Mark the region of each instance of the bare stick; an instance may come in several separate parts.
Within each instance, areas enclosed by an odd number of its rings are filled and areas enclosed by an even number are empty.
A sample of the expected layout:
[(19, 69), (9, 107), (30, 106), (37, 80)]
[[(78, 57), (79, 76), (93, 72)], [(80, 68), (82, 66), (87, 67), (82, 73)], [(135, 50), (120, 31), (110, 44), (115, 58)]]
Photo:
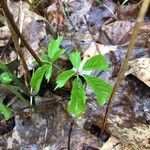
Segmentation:
[(16, 27), (16, 23), (15, 23), (12, 15), (9, 10), (7, 5), (6, 0), (0, 0), (1, 8), (2, 6), (4, 13), (5, 11), (5, 14), (11, 25), (13, 29), (17, 35), (21, 40), (23, 44), (27, 47), (28, 50), (38, 63), (40, 65), (42, 65), (42, 63), (40, 59), (28, 43), (20, 32), (17, 26)]
[(150, 2), (150, 0), (144, 0), (142, 5), (136, 22), (135, 25), (132, 36), (131, 37), (127, 51), (125, 58), (125, 59), (119, 72), (119, 74), (117, 78), (117, 80), (113, 89), (113, 91), (108, 102), (107, 108), (106, 109), (105, 114), (102, 125), (101, 136), (102, 136), (106, 126), (108, 116), (109, 112), (109, 111), (112, 105), (112, 100), (114, 99), (115, 95), (116, 92), (120, 84), (126, 70), (129, 59), (133, 48), (134, 48), (136, 41), (139, 31), (139, 29), (144, 19), (144, 17), (148, 9)]
[(12, 38), (16, 49), (17, 53), (19, 56), (22, 64), (25, 71), (25, 76), (27, 83), (28, 84), (29, 84), (31, 76), (30, 75), (27, 65), (25, 60), (24, 55), (19, 45), (18, 38), (14, 30), (13, 29), (13, 28), (10, 23), (9, 20), (7, 20), (8, 24), (9, 27), (12, 33)]

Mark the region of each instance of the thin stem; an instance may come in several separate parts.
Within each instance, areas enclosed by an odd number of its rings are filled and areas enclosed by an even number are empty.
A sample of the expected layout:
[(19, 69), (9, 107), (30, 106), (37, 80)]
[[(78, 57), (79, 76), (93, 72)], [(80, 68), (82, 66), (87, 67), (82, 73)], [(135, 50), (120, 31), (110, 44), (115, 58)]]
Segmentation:
[(112, 104), (112, 100), (114, 99), (115, 95), (116, 92), (120, 84), (126, 70), (129, 59), (133, 48), (134, 48), (136, 41), (139, 31), (139, 29), (144, 19), (144, 17), (148, 9), (150, 2), (150, 0), (144, 0), (142, 5), (136, 22), (135, 25), (132, 36), (131, 37), (127, 51), (125, 58), (125, 59), (119, 72), (119, 74), (117, 78), (117, 80), (113, 89), (113, 91), (110, 97), (110, 101), (109, 99), (107, 107), (105, 113), (105, 114), (102, 125), (101, 136), (102, 136), (106, 126), (108, 116), (110, 108), (111, 108)]
[(71, 134), (73, 129), (74, 123), (74, 119), (72, 122), (71, 120), (70, 127), (68, 138), (68, 150), (72, 149), (71, 148), (70, 145), (71, 147)]
[(17, 36), (12, 27), (11, 28), (11, 24), (7, 23), (9, 24), (9, 27), (12, 33), (12, 38), (17, 52), (20, 58), (22, 64), (25, 71), (25, 76), (27, 77), (25, 77), (27, 81), (28, 86), (31, 78), (31, 77), (30, 73), (28, 69), (28, 67), (25, 60), (24, 55), (19, 45)]
[(14, 43), (17, 53), (19, 56), (22, 64), (25, 71), (25, 78), (27, 82), (27, 86), (28, 86), (31, 78), (30, 73), (28, 69), (28, 67), (25, 60), (24, 55), (19, 45), (19, 43), (17, 35), (14, 30), (9, 20), (7, 18), (6, 20), (7, 22), (9, 27), (12, 34), (12, 39)]
[(9, 10), (6, 2), (8, 1), (4, 0), (0, 0), (1, 8), (2, 6), (4, 13), (5, 11), (5, 14), (11, 25), (13, 29), (17, 35), (21, 40), (23, 44), (27, 47), (28, 50), (38, 63), (40, 65), (42, 65), (42, 63), (40, 59), (28, 43), (20, 32), (14, 21), (13, 17)]
[(50, 64), (56, 68), (61, 72), (63, 72), (63, 70), (55, 64), (49, 59), (49, 61), (44, 61), (44, 63)]
[(63, 70), (59, 67), (53, 63), (51, 61), (50, 63), (61, 72), (63, 72)]

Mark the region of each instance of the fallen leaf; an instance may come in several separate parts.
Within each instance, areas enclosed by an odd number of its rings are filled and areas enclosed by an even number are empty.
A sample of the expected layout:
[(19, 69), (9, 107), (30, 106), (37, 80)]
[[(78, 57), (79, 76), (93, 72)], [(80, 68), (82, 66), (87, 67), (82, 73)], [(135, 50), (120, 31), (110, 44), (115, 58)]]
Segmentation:
[(142, 6), (140, 5), (141, 1), (140, 3), (129, 5), (118, 5), (118, 7), (116, 7), (116, 13), (119, 20), (128, 20), (134, 18), (136, 18), (138, 16), (139, 10), (139, 8)]
[(45, 14), (47, 17), (47, 18), (51, 23), (55, 29), (55, 30), (60, 29), (64, 29), (66, 25), (67, 20), (66, 19), (63, 11), (60, 4), (62, 2), (57, 1), (55, 2), (51, 5), (45, 9)]
[(123, 44), (129, 40), (129, 36), (131, 35), (128, 33), (132, 30), (135, 23), (130, 21), (116, 21), (107, 25), (103, 25), (101, 29), (101, 33), (100, 40), (103, 44), (107, 44), (116, 45)]
[[(126, 44), (128, 43), (134, 27), (135, 22), (131, 21), (116, 21), (107, 25), (103, 25), (101, 29), (101, 32), (99, 40), (102, 44), (113, 45), (121, 45)], [(138, 39), (137, 42), (136, 46), (139, 46), (140, 44), (140, 48), (142, 46), (146, 47), (145, 46), (150, 37), (150, 24), (149, 22), (145, 22), (141, 25), (139, 34), (137, 38)]]
[(129, 61), (128, 65), (128, 69), (125, 74), (126, 77), (128, 75), (131, 74), (135, 76), (140, 80), (146, 84), (146, 85), (150, 87), (150, 58), (140, 58), (138, 59), (134, 59), (136, 60)]
[(122, 143), (116, 138), (112, 136), (111, 136), (107, 142), (99, 149), (102, 150), (108, 150), (113, 149), (118, 150), (122, 150)]
[(112, 51), (116, 51), (118, 46), (116, 45), (117, 46), (109, 45), (111, 46), (107, 45), (100, 44), (93, 42), (92, 42), (88, 49), (84, 51), (83, 56), (84, 57), (91, 57), (99, 54), (99, 52), (103, 55), (104, 55), (109, 52)]

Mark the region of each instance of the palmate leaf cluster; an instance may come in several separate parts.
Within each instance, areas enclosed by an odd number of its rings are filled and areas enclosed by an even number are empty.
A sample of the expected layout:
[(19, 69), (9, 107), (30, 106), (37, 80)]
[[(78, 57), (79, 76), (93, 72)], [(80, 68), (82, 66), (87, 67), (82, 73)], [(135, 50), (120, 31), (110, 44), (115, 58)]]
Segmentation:
[(33, 75), (30, 83), (32, 88), (33, 88), (34, 91), (38, 93), (40, 89), (41, 83), (44, 77), (45, 77), (48, 83), (50, 79), (52, 74), (53, 65), (58, 58), (65, 52), (65, 50), (60, 48), (60, 45), (62, 41), (62, 37), (60, 35), (56, 40), (52, 39), (48, 46), (48, 55), (45, 50), (43, 50), (42, 55), (42, 59), (43, 65), (37, 69)]
[[(69, 55), (69, 59), (72, 64), (73, 68), (72, 69), (61, 72), (57, 77), (55, 91), (57, 88), (61, 88), (73, 77), (75, 78), (74, 79), (72, 83), (72, 88), (70, 97), (70, 101), (68, 103), (68, 112), (73, 116), (77, 117), (86, 110), (86, 99), (85, 85), (88, 84), (91, 88), (95, 94), (97, 98), (97, 103), (101, 106), (103, 106), (106, 102), (106, 101), (109, 97), (112, 91), (112, 86), (104, 80), (98, 77), (93, 76), (89, 75), (89, 72), (96, 70), (97, 71), (108, 71), (108, 64), (105, 58), (101, 55), (97, 55), (90, 58), (85, 62), (81, 60), (81, 56), (80, 52), (76, 51), (77, 52), (73, 52)], [(53, 65), (58, 58), (65, 52), (65, 50), (60, 48), (61, 40), (62, 42), (62, 37), (59, 37), (55, 40), (53, 40), (49, 43), (48, 48), (48, 54), (44, 49), (42, 56), (43, 65), (36, 70), (32, 77), (30, 84), (34, 91), (39, 92), (42, 80), (43, 80), (44, 76), (49, 83), (50, 78), (52, 74)], [(81, 81), (81, 77), (83, 78), (85, 82)]]
[(104, 80), (98, 77), (93, 76), (89, 75), (89, 73), (88, 71), (100, 70), (101, 71), (107, 71), (108, 69), (108, 65), (106, 59), (101, 55), (97, 55), (90, 58), (82, 65), (81, 66), (82, 62), (81, 59), (80, 52), (76, 51), (76, 52), (70, 54), (69, 57), (70, 60), (73, 66), (74, 67), (70, 70), (65, 71), (58, 75), (56, 83), (58, 83), (57, 84), (56, 88), (60, 88), (64, 86), (65, 84), (71, 77), (76, 76), (76, 78), (74, 79), (72, 88), (71, 93), (70, 100), (68, 104), (68, 112), (73, 116), (78, 116), (86, 110), (86, 100), (85, 83), (82, 82), (81, 77), (82, 76), (87, 84), (89, 85), (94, 92), (97, 98), (97, 103), (101, 106), (103, 106), (106, 102), (106, 101), (109, 97), (112, 91), (112, 86)]

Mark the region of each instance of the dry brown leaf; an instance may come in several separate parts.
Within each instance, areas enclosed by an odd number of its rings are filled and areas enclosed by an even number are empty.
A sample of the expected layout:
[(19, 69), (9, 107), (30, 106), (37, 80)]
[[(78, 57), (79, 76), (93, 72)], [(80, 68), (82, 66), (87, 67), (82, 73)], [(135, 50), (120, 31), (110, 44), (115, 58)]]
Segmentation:
[(99, 149), (102, 150), (109, 150), (113, 149), (118, 150), (123, 150), (122, 147), (122, 145), (120, 141), (116, 138), (112, 136), (111, 136), (107, 142), (102, 146), (103, 147)]
[(1, 27), (0, 28), (0, 40), (2, 40), (9, 39), (11, 35), (11, 33), (8, 27), (7, 26), (3, 26)]
[[(102, 55), (103, 55), (109, 52), (110, 51), (116, 51), (118, 46), (112, 46), (104, 45), (93, 42), (92, 42), (88, 49), (85, 51), (84, 50), (83, 57), (91, 57), (95, 55), (98, 55), (99, 50)], [(98, 51), (97, 49), (98, 47)]]
[(72, 23), (75, 27), (77, 29), (79, 29), (81, 26), (81, 22), (85, 22), (82, 20), (84, 20), (84, 16), (89, 12), (92, 6), (92, 0), (87, 1), (85, 0), (80, 0), (76, 1), (73, 1), (69, 4), (71, 12), (71, 13), (70, 17), (69, 17)]
[(95, 29), (100, 27), (105, 23), (109, 21), (107, 20), (111, 20), (112, 22), (113, 18), (117, 19), (116, 15), (115, 14), (116, 6), (117, 6), (114, 2), (110, 1), (105, 1), (103, 5), (103, 3), (98, 5), (99, 6), (95, 6), (91, 7), (91, 8), (88, 14), (90, 16), (87, 19), (87, 20), (90, 26), (91, 25), (93, 27), (95, 27)]
[(127, 21), (116, 21), (112, 23), (107, 25), (103, 25), (101, 29), (101, 32), (100, 41), (105, 44), (109, 44), (114, 45), (123, 44), (129, 40), (129, 36), (130, 36), (129, 32), (133, 29), (134, 23), (135, 22)]
[(128, 69), (125, 74), (125, 76), (130, 75), (128, 74), (133, 74), (135, 76), (140, 80), (146, 84), (146, 85), (150, 87), (150, 58), (140, 58), (138, 59), (134, 59), (136, 60), (129, 61), (128, 65)]
[(116, 8), (116, 13), (119, 20), (127, 20), (132, 18), (136, 18), (138, 15), (141, 1), (140, 3), (131, 5), (120, 5), (117, 7)]
[[(101, 33), (100, 38), (99, 40), (103, 43), (101, 44), (118, 45), (126, 44), (129, 40), (132, 33), (132, 31), (134, 27), (135, 22), (129, 21), (116, 21), (107, 25), (103, 25), (101, 29)], [(145, 44), (147, 48), (148, 46), (148, 44), (147, 44), (150, 37), (150, 23), (148, 22), (144, 22), (146, 23), (143, 23), (140, 29), (140, 32), (137, 39), (137, 46), (141, 45), (140, 46), (140, 47), (143, 46), (145, 47)]]
[(46, 15), (48, 20), (52, 23), (54, 28), (56, 28), (56, 30), (59, 29), (64, 29), (64, 28), (66, 25), (67, 20), (66, 19), (64, 13), (62, 9), (59, 1), (57, 1), (51, 5), (50, 6), (46, 8), (45, 12), (45, 16)]

